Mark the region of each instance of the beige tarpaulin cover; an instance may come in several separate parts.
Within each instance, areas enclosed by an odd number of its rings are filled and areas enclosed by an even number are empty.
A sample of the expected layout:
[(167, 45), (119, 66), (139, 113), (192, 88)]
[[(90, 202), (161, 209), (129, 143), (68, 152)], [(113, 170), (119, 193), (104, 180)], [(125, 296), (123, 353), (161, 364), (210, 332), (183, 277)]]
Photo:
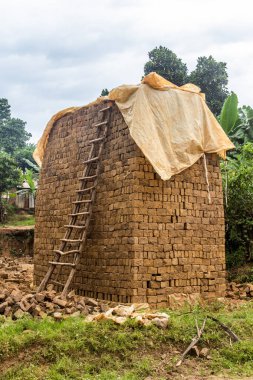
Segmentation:
[[(227, 150), (235, 148), (205, 103), (204, 96), (196, 85), (189, 84), (178, 87), (155, 73), (151, 73), (145, 77), (140, 85), (133, 86), (125, 85), (117, 87), (110, 92), (108, 99), (115, 100), (130, 130), (131, 136), (163, 180), (168, 180), (171, 176), (180, 172), (192, 165), (205, 153), (217, 152), (225, 160)], [(71, 108), (54, 115), (49, 122), (37, 146), (34, 156), (38, 163), (42, 161), (49, 133), (55, 121), (67, 113), (74, 111), (79, 108)], [(102, 101), (106, 98), (99, 98), (96, 102)]]
[(104, 97), (100, 97), (95, 101), (86, 105), (87, 106), (77, 107), (70, 107), (60, 111), (53, 115), (47, 124), (43, 132), (42, 136), (39, 140), (36, 146), (36, 148), (33, 154), (33, 156), (38, 165), (41, 166), (42, 164), (43, 159), (50, 132), (56, 122), (63, 117), (76, 111), (82, 108), (88, 107), (92, 105), (96, 104), (104, 100), (106, 98)]

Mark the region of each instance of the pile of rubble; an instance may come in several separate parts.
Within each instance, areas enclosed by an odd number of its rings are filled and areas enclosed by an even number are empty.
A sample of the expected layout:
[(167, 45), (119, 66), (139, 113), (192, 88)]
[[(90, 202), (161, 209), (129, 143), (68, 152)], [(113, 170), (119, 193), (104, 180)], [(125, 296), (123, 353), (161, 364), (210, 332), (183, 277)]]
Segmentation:
[(39, 293), (31, 292), (29, 293), (21, 291), (14, 285), (8, 287), (8, 289), (4, 289), (0, 294), (0, 314), (14, 319), (18, 319), (26, 315), (31, 314), (29, 315), (42, 318), (48, 315), (53, 315), (56, 319), (63, 315), (87, 315), (90, 313), (101, 311), (96, 301), (92, 300), (86, 303), (81, 299), (77, 299), (77, 298), (72, 291), (66, 300), (59, 298), (54, 290), (49, 290)]
[(43, 318), (47, 316), (51, 316), (56, 320), (61, 320), (71, 316), (85, 316), (87, 321), (113, 320), (116, 324), (122, 324), (129, 318), (133, 318), (139, 323), (146, 326), (152, 324), (162, 328), (168, 327), (168, 315), (165, 313), (149, 313), (149, 304), (138, 304), (129, 306), (119, 305), (112, 307), (103, 302), (99, 302), (91, 298), (83, 297), (75, 295), (74, 291), (70, 292), (66, 299), (61, 299), (54, 290), (48, 290), (38, 293), (25, 293), (17, 289), (17, 287), (13, 287), (12, 291), (5, 289), (0, 295), (0, 314), (15, 320), (22, 318), (28, 315), (35, 317)]
[(231, 282), (227, 284), (226, 295), (226, 297), (234, 299), (238, 299), (245, 300), (251, 298), (253, 298), (253, 284), (251, 283), (238, 284), (234, 282)]
[(113, 320), (116, 324), (121, 324), (125, 323), (128, 318), (134, 319), (138, 324), (146, 326), (153, 324), (162, 329), (166, 329), (168, 327), (169, 317), (167, 313), (158, 313), (160, 312), (150, 313), (148, 304), (134, 304), (130, 306), (118, 305), (114, 308), (110, 308), (105, 312), (100, 313), (96, 315), (90, 315), (85, 319), (88, 321)]
[(85, 316), (87, 321), (96, 321), (110, 319), (119, 324), (124, 323), (129, 318), (133, 318), (141, 324), (145, 325), (154, 324), (162, 328), (166, 328), (168, 324), (168, 315), (164, 313), (150, 313), (149, 304), (135, 304), (130, 306), (120, 305), (113, 303), (107, 303), (104, 301), (98, 301), (94, 299), (75, 295), (74, 291), (70, 292), (66, 299), (61, 299), (57, 294), (49, 285), (48, 290), (36, 294), (33, 284), (33, 268), (32, 259), (28, 257), (22, 258), (0, 257), (0, 315), (16, 320), (30, 315), (34, 317), (43, 318), (47, 316), (51, 316), (56, 320), (61, 320), (71, 316)]
[(31, 288), (33, 280), (33, 266), (32, 261), (34, 260), (30, 257), (20, 258), (4, 257), (0, 257), (0, 293), (4, 289), (8, 290), (8, 289), (12, 290), (13, 286), (19, 287), (17, 288), (22, 291), (27, 291)]

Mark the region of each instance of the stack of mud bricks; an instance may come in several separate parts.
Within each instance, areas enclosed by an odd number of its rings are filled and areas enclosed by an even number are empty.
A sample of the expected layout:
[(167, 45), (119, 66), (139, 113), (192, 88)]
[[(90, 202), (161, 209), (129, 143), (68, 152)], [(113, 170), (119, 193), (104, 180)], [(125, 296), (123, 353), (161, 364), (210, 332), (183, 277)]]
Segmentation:
[[(207, 182), (202, 158), (191, 167), (167, 181), (161, 180), (133, 140), (117, 106), (113, 105), (109, 130), (102, 159), (102, 166), (93, 213), (93, 218), (86, 247), (72, 285), (78, 294), (118, 302), (148, 302), (151, 306), (158, 307), (168, 306), (172, 296), (197, 295), (206, 298), (223, 297), (225, 290), (225, 261), (223, 205), (222, 184), (218, 159), (215, 154), (207, 154), (207, 167), (210, 186), (211, 204), (208, 200)], [(100, 121), (99, 109), (104, 108), (104, 103), (84, 108), (59, 120), (51, 131), (44, 158), (37, 197), (36, 212), (35, 257), (35, 280), (38, 285), (47, 271), (49, 260), (53, 258), (52, 250), (59, 248), (60, 239), (64, 236), (64, 224), (68, 224), (68, 216), (73, 208), (71, 202), (75, 200), (78, 187), (78, 177), (82, 176), (83, 166), (82, 162), (87, 158), (90, 148), (88, 141), (96, 137), (96, 129), (94, 125)], [(67, 269), (62, 275), (60, 280), (64, 282), (69, 274)]]

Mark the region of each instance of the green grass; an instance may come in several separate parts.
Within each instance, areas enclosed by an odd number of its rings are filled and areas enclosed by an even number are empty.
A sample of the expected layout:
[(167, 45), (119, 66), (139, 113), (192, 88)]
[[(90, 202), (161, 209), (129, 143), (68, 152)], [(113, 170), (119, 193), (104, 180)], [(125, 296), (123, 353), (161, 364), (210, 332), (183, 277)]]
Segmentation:
[(10, 216), (7, 222), (3, 224), (0, 225), (0, 226), (4, 227), (5, 226), (31, 226), (35, 224), (35, 219), (34, 215), (27, 214), (21, 215), (23, 214), (13, 214), (15, 215)]
[[(158, 380), (170, 378), (176, 379), (183, 375), (190, 374), (196, 375), (226, 373), (231, 380), (234, 376), (253, 376), (253, 302), (248, 302), (232, 311), (227, 309), (221, 304), (217, 303), (212, 305), (207, 309), (197, 307), (192, 310), (167, 311), (170, 315), (170, 323), (168, 329), (160, 330), (154, 326), (148, 327), (143, 327), (130, 320), (125, 324), (119, 326), (110, 321), (88, 323), (82, 318), (69, 318), (61, 322), (57, 322), (50, 318), (41, 320), (29, 318), (13, 321), (7, 321), (3, 319), (0, 325), (0, 380), (7, 380), (69, 380), (87, 380), (91, 379), (106, 380), (143, 380), (149, 376)], [(240, 337), (241, 341), (231, 345), (228, 336), (212, 320), (207, 320), (205, 331), (199, 343), (199, 347), (210, 347), (211, 360), (204, 359), (188, 356), (180, 368), (175, 368), (175, 363), (196, 334), (195, 319), (201, 324), (206, 314), (215, 316), (229, 327)]]

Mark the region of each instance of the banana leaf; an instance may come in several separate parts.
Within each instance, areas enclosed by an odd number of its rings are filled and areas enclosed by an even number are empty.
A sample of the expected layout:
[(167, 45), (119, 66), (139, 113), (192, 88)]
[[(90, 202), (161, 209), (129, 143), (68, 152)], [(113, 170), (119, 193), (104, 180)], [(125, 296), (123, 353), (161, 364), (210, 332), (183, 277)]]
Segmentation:
[(235, 126), (239, 116), (238, 113), (238, 99), (236, 94), (232, 92), (225, 101), (223, 105), (221, 113), (219, 119), (221, 125), (224, 131), (228, 134), (234, 127)]

